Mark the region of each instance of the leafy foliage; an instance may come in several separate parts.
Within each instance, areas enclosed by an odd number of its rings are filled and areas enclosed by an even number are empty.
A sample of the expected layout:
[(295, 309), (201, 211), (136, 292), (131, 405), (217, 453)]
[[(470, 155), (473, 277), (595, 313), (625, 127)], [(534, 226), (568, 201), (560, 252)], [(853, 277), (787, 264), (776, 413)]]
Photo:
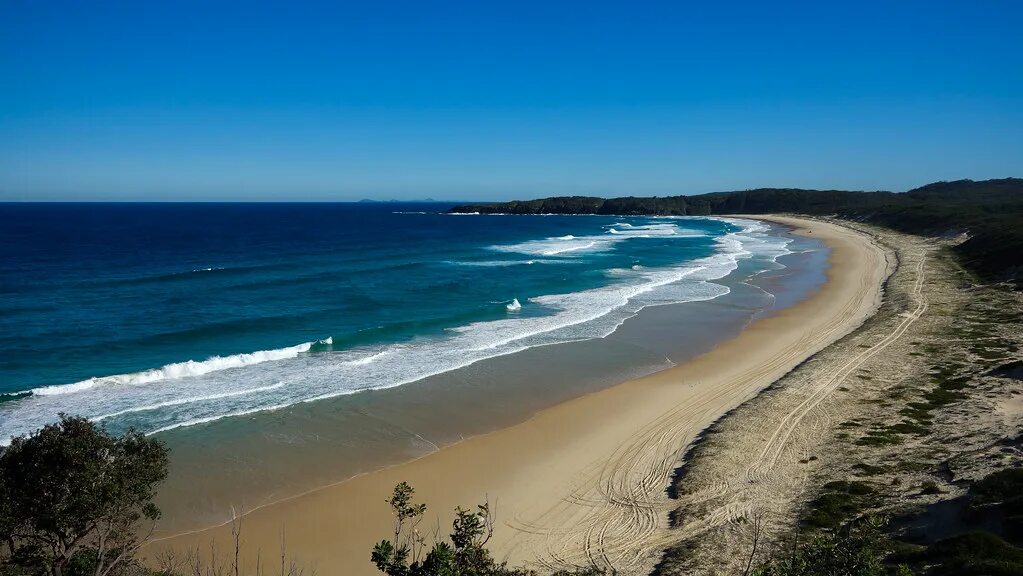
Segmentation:
[(992, 473), (973, 484), (970, 488), (971, 501), (974, 506), (1017, 501), (1023, 498), (1023, 468), (1011, 468)]
[(807, 526), (822, 528), (836, 528), (849, 519), (859, 514), (871, 501), (870, 496), (875, 492), (869, 484), (859, 481), (834, 481), (823, 486), (822, 491), (809, 505), (809, 510), (803, 520)]
[(972, 532), (936, 542), (929, 547), (924, 555), (925, 560), (936, 565), (931, 573), (937, 575), (964, 575), (1016, 576), (1023, 575), (1023, 551), (993, 534), (986, 532)]
[(168, 460), (165, 446), (134, 431), (115, 438), (85, 418), (62, 416), (60, 422), (46, 426), (32, 435), (15, 438), (0, 456), (0, 536), (5, 544), (0, 559), (7, 570), (21, 569), (55, 576), (90, 573), (100, 576), (112, 574), (132, 563), (134, 553), (142, 542), (137, 533), (142, 520), (156, 521), (161, 512), (152, 502), (156, 486), (166, 477)]
[[(414, 488), (403, 482), (396, 486), (387, 502), (391, 508), (395, 523), (392, 540), (383, 540), (374, 546), (370, 559), (378, 569), (389, 576), (534, 576), (533, 572), (507, 568), (506, 564), (496, 562), (485, 546), (494, 533), (494, 516), (488, 503), (479, 504), (475, 511), (456, 508), (450, 539), (451, 544), (441, 541), (435, 542), (430, 550), (423, 555), (427, 543), (417, 529), (426, 510), (426, 505), (413, 503)], [(557, 572), (552, 576), (598, 576), (603, 573), (594, 568), (571, 572)]]
[(882, 523), (876, 519), (867, 519), (856, 523), (851, 523), (835, 533), (817, 533), (808, 542), (789, 551), (778, 555), (753, 571), (754, 576), (882, 576), (887, 573), (883, 560), (889, 551), (889, 543), (882, 530)]
[(421, 558), (426, 541), (417, 528), (426, 510), (426, 505), (413, 503), (414, 488), (403, 482), (396, 486), (388, 501), (394, 518), (394, 532), (391, 540), (383, 540), (374, 547), (371, 559), (378, 569), (390, 576), (489, 576), (509, 573), (503, 566), (496, 563), (485, 546), (493, 533), (493, 518), (488, 503), (479, 505), (475, 513), (458, 507), (450, 536), (451, 544), (439, 541)]

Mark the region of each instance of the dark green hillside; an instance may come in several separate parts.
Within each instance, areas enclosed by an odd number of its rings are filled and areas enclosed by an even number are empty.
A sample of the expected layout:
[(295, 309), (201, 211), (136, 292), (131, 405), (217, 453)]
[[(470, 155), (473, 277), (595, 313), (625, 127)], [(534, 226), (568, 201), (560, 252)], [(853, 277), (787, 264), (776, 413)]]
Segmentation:
[(787, 213), (831, 216), (876, 224), (912, 234), (939, 236), (966, 234), (970, 237), (955, 249), (966, 266), (985, 279), (1023, 282), (1023, 179), (1008, 178), (982, 181), (964, 180), (932, 183), (903, 193), (769, 188), (698, 195), (642, 198), (632, 197), (605, 199), (590, 197), (560, 197), (516, 202), (455, 206), (451, 212), (526, 214), (708, 215)]
[(453, 207), (450, 211), (458, 213), (509, 214), (523, 215), (528, 214), (589, 214), (596, 213), (607, 200), (597, 197), (570, 196), (572, 197), (556, 197), (523, 201), (515, 201), (493, 204), (465, 205)]
[(984, 206), (996, 206), (1000, 204), (1017, 204), (1023, 201), (1020, 196), (1023, 185), (1023, 179), (1015, 178), (1007, 178), (982, 181), (962, 180), (947, 182), (938, 182), (930, 184), (908, 191), (905, 195), (921, 200), (933, 200), (951, 203), (966, 204), (978, 202), (983, 202)]

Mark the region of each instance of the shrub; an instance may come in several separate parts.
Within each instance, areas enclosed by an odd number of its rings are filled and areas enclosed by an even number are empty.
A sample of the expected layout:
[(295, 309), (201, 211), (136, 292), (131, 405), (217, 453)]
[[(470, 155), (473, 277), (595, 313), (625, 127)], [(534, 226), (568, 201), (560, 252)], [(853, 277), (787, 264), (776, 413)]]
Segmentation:
[(166, 477), (168, 460), (165, 446), (134, 431), (115, 438), (85, 418), (62, 416), (58, 423), (48, 425), (32, 435), (17, 437), (0, 456), (0, 533), (4, 548), (0, 557), (7, 571), (26, 570), (60, 576), (82, 573), (106, 576), (134, 563), (134, 553), (146, 539), (139, 535), (142, 520), (156, 521), (161, 511), (152, 503), (156, 487)]
[(849, 518), (855, 516), (870, 503), (868, 497), (875, 492), (869, 484), (858, 481), (835, 481), (824, 485), (822, 493), (810, 503), (810, 510), (804, 519), (805, 525), (821, 528), (836, 528)]
[(938, 565), (932, 572), (937, 575), (963, 575), (1016, 576), (1023, 575), (1023, 551), (1013, 546), (997, 536), (987, 532), (974, 532), (939, 541), (929, 547), (925, 555), (927, 560)]
[(854, 576), (883, 576), (886, 572), (883, 560), (891, 547), (881, 530), (882, 522), (876, 519), (868, 519), (861, 522), (851, 523), (835, 533), (818, 533), (806, 543), (792, 551), (772, 558), (752, 572), (756, 576), (812, 576), (831, 575)]
[[(435, 542), (429, 551), (425, 553), (426, 543), (416, 528), (421, 521), (427, 505), (413, 503), (414, 488), (403, 482), (396, 486), (388, 501), (395, 521), (392, 539), (379, 542), (372, 551), (371, 560), (378, 569), (390, 576), (535, 576), (534, 572), (508, 568), (504, 563), (497, 563), (485, 546), (493, 534), (494, 517), (488, 503), (478, 505), (475, 511), (456, 508), (450, 539), (450, 544), (446, 542)], [(596, 568), (585, 568), (572, 571), (557, 571), (551, 576), (598, 576), (604, 573)]]

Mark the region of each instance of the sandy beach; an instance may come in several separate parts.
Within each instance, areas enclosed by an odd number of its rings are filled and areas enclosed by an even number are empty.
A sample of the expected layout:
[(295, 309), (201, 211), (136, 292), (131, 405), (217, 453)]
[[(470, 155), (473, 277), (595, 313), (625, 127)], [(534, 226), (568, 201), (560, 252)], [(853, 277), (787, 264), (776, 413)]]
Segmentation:
[[(471, 507), (487, 498), (496, 509), (498, 525), (490, 546), (498, 557), (511, 563), (537, 566), (592, 565), (631, 574), (649, 569), (668, 540), (668, 513), (675, 507), (665, 491), (687, 445), (707, 425), (786, 374), (802, 362), (857, 327), (876, 310), (890, 265), (884, 250), (863, 233), (828, 223), (785, 217), (757, 217), (793, 227), (795, 233), (819, 238), (831, 248), (826, 284), (804, 301), (755, 321), (735, 338), (684, 364), (556, 405), (519, 424), (460, 442), (413, 461), (360, 476), (261, 508), (241, 518), (245, 566), (254, 565), (257, 551), (264, 557), (279, 555), (282, 529), (290, 559), (324, 574), (373, 575), (377, 572), (368, 560), (373, 543), (387, 537), (392, 523), (385, 501), (394, 485), (404, 480), (416, 488), (417, 499), (428, 504), (426, 532), (448, 533), (454, 507)], [(146, 549), (150, 558), (163, 549), (209, 549), (211, 541), (226, 554), (231, 538), (231, 527), (226, 526), (160, 539)]]

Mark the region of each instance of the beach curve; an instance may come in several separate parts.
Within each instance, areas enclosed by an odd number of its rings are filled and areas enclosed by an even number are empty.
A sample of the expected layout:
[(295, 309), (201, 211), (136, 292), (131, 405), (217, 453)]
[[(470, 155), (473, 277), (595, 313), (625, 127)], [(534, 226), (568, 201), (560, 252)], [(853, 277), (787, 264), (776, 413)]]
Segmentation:
[[(665, 493), (669, 479), (687, 445), (706, 426), (820, 350), (857, 327), (876, 310), (890, 264), (883, 249), (864, 234), (834, 224), (795, 218), (758, 216), (823, 240), (831, 249), (827, 283), (804, 301), (754, 322), (736, 338), (676, 367), (571, 400), (539, 412), (526, 422), (450, 445), (414, 461), (377, 471), (255, 510), (243, 518), (245, 546), (252, 554), (278, 551), (282, 529), (286, 531), (289, 555), (322, 571), (350, 574), (375, 574), (368, 555), (373, 543), (390, 532), (390, 519), (384, 500), (395, 483), (407, 480), (430, 507), (426, 524), (445, 533), (455, 505), (467, 507), (489, 498), (496, 508), (499, 525), (491, 545), (500, 559), (540, 566), (593, 565), (626, 573), (646, 571), (666, 542), (667, 514), (675, 506)], [(208, 548), (210, 540), (226, 549), (230, 541), (229, 525), (163, 539), (151, 545), (150, 552), (169, 547), (179, 549)]]

